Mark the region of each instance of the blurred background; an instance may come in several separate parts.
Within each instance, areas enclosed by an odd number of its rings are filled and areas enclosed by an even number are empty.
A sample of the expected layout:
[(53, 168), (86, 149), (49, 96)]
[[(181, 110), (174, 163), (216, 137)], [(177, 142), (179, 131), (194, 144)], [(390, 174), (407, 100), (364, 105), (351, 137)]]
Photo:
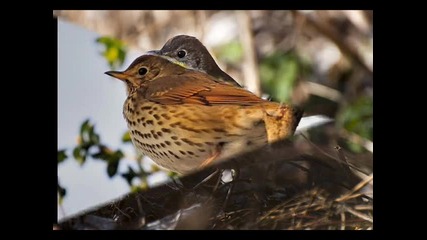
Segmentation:
[(102, 73), (112, 69), (123, 70), (137, 57), (147, 51), (161, 48), (168, 39), (179, 34), (194, 35), (208, 48), (220, 67), (250, 91), (278, 102), (290, 102), (303, 106), (306, 115), (322, 114), (335, 120), (332, 126), (318, 130), (314, 129), (305, 135), (311, 140), (319, 142), (327, 149), (333, 149), (337, 146), (345, 150), (348, 156), (367, 170), (368, 174), (372, 172), (373, 130), (373, 11), (339, 11), (165, 11), (54, 11), (53, 16), (58, 19), (58, 219), (116, 198), (127, 192), (149, 187), (169, 179), (174, 174), (165, 172), (155, 167), (149, 159), (137, 154), (130, 143), (126, 125), (122, 115), (122, 106), (126, 97), (125, 86), (120, 82)]

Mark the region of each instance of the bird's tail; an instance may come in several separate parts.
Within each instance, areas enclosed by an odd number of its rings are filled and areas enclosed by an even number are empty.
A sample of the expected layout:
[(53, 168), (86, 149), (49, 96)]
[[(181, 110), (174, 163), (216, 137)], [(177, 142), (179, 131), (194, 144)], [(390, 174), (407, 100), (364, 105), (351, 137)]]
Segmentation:
[(266, 104), (264, 110), (265, 110), (264, 119), (265, 124), (268, 138), (268, 142), (270, 143), (289, 137), (293, 135), (301, 119), (303, 114), (303, 110), (297, 107), (289, 105), (283, 104), (270, 104)]

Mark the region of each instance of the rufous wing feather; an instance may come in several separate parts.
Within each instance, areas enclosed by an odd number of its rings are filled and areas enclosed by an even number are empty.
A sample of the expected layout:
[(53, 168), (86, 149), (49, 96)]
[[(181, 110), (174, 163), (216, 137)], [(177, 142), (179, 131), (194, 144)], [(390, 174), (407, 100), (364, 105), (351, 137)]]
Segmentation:
[(148, 100), (162, 104), (172, 105), (179, 104), (190, 104), (213, 105), (225, 104), (246, 105), (251, 105), (267, 101), (260, 98), (247, 90), (230, 85), (221, 83), (203, 73), (195, 72), (190, 74), (176, 75), (162, 77), (154, 80), (150, 83), (145, 96)]

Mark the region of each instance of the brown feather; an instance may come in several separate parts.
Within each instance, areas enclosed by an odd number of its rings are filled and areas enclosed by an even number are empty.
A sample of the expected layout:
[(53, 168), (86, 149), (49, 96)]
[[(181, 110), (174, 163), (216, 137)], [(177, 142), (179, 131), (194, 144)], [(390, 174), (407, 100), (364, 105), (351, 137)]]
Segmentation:
[(146, 91), (146, 98), (151, 101), (167, 105), (184, 104), (217, 105), (222, 104), (245, 105), (252, 105), (264, 102), (266, 102), (266, 100), (260, 98), (247, 90), (230, 85), (218, 82), (217, 80), (203, 73), (192, 71), (188, 71), (186, 74), (161, 77), (150, 82)]

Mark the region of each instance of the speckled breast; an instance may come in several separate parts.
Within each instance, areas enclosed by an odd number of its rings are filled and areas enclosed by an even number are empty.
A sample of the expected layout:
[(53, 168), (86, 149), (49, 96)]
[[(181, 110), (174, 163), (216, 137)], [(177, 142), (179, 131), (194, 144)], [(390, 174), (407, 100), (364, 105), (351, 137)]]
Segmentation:
[[(190, 119), (185, 119), (187, 114), (183, 111), (190, 110), (184, 107), (168, 106), (154, 103), (144, 100), (139, 99), (135, 96), (131, 96), (125, 101), (123, 114), (127, 122), (133, 144), (141, 153), (148, 156), (159, 165), (167, 169), (181, 173), (191, 171), (212, 153), (209, 149), (209, 146), (214, 147), (215, 142), (204, 141), (197, 135), (202, 130), (184, 125)], [(181, 108), (181, 111), (176, 110)]]
[(124, 105), (124, 116), (127, 122), (132, 140), (136, 148), (143, 154), (148, 156), (159, 165), (167, 169), (180, 173), (187, 173), (197, 169), (203, 162), (216, 154), (215, 161), (219, 161), (266, 144), (267, 140), (263, 117), (264, 113), (262, 108), (254, 106), (221, 105), (217, 106), (209, 106), (192, 104), (164, 105), (148, 101), (135, 94), (128, 97)]

